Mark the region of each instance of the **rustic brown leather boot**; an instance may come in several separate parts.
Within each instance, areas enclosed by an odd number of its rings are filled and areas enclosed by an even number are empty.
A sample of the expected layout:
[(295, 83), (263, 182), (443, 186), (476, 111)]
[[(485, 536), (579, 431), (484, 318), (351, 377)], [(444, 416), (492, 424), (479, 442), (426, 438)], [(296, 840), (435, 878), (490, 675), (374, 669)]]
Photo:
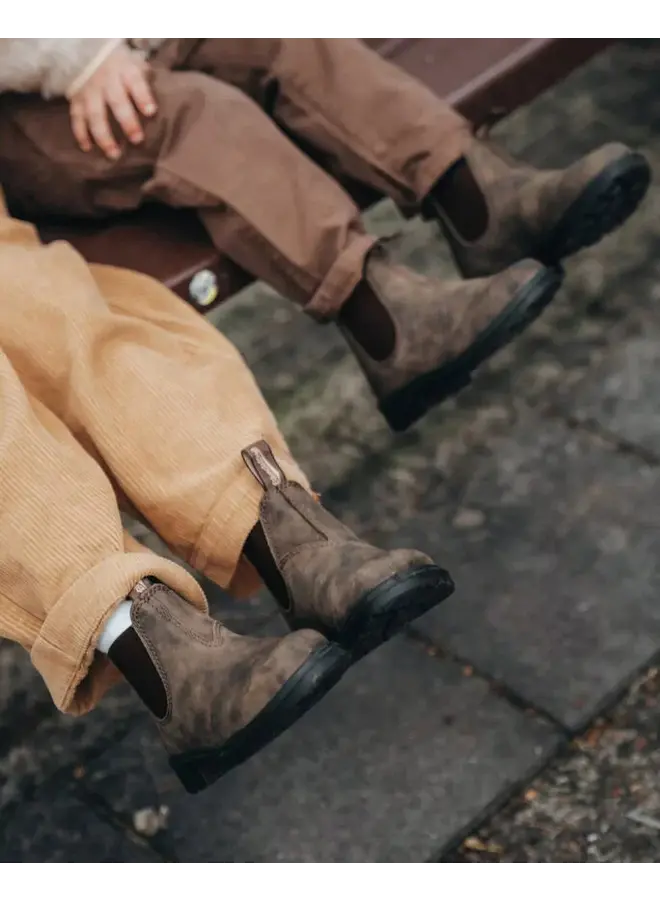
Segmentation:
[[(643, 155), (617, 143), (606, 144), (563, 170), (539, 170), (516, 161), (491, 144), (475, 139), (465, 155), (465, 161), (481, 195), (478, 203), (486, 203), (485, 231), (476, 239), (470, 241), (463, 239), (442, 204), (440, 190), (432, 191), (423, 204), (424, 212), (438, 219), (448, 240), (458, 267), (465, 278), (491, 275), (524, 258), (534, 258), (548, 265), (554, 265), (583, 248), (594, 244), (625, 221), (635, 210), (647, 191), (651, 177), (650, 165)], [(465, 197), (465, 204), (472, 202), (469, 189)]]
[(560, 286), (563, 276), (561, 270), (548, 268), (533, 260), (523, 261), (490, 278), (446, 281), (423, 276), (388, 260), (387, 246), (374, 248), (366, 261), (364, 282), (393, 319), (395, 336), (392, 352), (386, 359), (374, 359), (340, 319), (339, 325), (358, 360), (379, 402), (379, 408), (394, 431), (404, 431), (429, 409), (469, 384), (474, 370), (534, 320), (551, 300)]
[[(196, 793), (260, 750), (317, 703), (342, 676), (351, 661), (345, 652), (312, 630), (298, 631), (281, 638), (238, 636), (190, 605), (168, 587), (145, 578), (132, 591), (132, 627), (113, 644), (111, 658), (144, 699), (144, 668), (154, 667), (163, 687), (163, 705), (147, 702), (154, 713), (172, 767), (189, 793)], [(153, 686), (148, 693), (154, 697)]]
[[(244, 462), (265, 491), (260, 507), (259, 524), (271, 558), (281, 577), (282, 590), (273, 591), (291, 628), (313, 628), (349, 651), (354, 662), (387, 640), (407, 624), (438, 604), (453, 592), (454, 586), (450, 576), (423, 553), (408, 549), (384, 551), (365, 543), (336, 519), (299, 484), (288, 481), (266, 441), (259, 441), (243, 450)], [(261, 573), (265, 567), (257, 554), (247, 552), (248, 558)], [(267, 584), (273, 580), (264, 575)]]

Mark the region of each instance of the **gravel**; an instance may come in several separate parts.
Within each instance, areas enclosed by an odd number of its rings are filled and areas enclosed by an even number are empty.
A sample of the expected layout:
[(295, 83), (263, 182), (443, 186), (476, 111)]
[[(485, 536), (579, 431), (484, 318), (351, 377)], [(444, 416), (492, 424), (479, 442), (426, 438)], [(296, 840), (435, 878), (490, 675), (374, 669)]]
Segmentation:
[(607, 717), (597, 720), (588, 731), (572, 742), (569, 749), (481, 829), (465, 839), (458, 850), (443, 859), (452, 862), (660, 862), (660, 668), (652, 667), (639, 677)]

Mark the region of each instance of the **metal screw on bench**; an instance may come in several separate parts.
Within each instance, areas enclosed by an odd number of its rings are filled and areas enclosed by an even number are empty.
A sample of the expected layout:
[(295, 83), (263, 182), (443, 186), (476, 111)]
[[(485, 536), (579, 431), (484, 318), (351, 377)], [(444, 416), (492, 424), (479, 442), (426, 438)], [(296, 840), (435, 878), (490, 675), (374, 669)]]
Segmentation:
[(195, 306), (204, 308), (212, 304), (218, 295), (218, 284), (216, 276), (210, 269), (205, 269), (196, 273), (191, 280), (189, 286), (189, 292), (190, 298)]

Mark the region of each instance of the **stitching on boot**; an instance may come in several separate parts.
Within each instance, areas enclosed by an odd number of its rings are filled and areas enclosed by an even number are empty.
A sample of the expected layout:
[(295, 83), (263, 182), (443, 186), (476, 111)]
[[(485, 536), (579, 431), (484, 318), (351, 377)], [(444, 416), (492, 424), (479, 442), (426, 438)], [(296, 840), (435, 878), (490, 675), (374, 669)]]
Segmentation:
[[(213, 646), (213, 641), (209, 642), (204, 636), (189, 628), (167, 605), (166, 600), (163, 603), (163, 598), (167, 598), (171, 593), (178, 597), (180, 596), (172, 589), (165, 585), (153, 585), (154, 595), (159, 592), (162, 596), (161, 603), (154, 607), (153, 612), (164, 621), (177, 625), (183, 633), (194, 639), (205, 646)], [(179, 598), (185, 603), (185, 599)]]

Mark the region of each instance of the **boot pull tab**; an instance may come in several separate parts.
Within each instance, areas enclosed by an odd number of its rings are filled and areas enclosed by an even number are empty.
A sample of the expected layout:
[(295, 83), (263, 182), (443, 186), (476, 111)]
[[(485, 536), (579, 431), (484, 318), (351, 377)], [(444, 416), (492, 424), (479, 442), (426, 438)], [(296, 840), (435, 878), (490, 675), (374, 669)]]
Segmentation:
[(242, 456), (246, 466), (265, 490), (281, 488), (286, 482), (286, 476), (277, 462), (269, 445), (266, 441), (261, 440), (242, 450)]

